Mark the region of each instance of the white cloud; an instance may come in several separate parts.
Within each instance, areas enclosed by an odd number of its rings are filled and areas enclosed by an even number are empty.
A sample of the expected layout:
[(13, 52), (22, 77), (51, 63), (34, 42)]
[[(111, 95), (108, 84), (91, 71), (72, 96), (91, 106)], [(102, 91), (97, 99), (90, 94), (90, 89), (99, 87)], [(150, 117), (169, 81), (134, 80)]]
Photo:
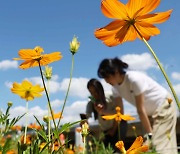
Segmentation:
[[(81, 113), (85, 113), (87, 101), (76, 101), (69, 106), (65, 106), (64, 112), (63, 115), (63, 119), (61, 120), (62, 124), (70, 122), (74, 122), (80, 120), (80, 118), (79, 114)], [(27, 118), (28, 119), (28, 125), (30, 123), (32, 123), (36, 122), (36, 121), (34, 117), (35, 115), (41, 123), (44, 116), (48, 114), (48, 112), (47, 110), (43, 110), (40, 106), (34, 106), (36, 107), (29, 108), (28, 113), (28, 118), (26, 117), (26, 115), (17, 123), (24, 126)], [(26, 108), (22, 106), (16, 106), (18, 107), (11, 108), (10, 111), (11, 118), (12, 118), (23, 115), (25, 113), (26, 113)], [(54, 103), (60, 102), (62, 101), (56, 100), (55, 99)], [(54, 112), (58, 112), (60, 111), (56, 111)]]
[(0, 62), (0, 70), (7, 70), (13, 68), (18, 68), (18, 62), (16, 61), (4, 60)]
[(6, 80), (5, 85), (6, 87), (10, 89), (11, 87), (12, 89), (12, 84), (14, 83), (7, 81)]
[(123, 61), (129, 64), (129, 68), (131, 69), (145, 71), (151, 68), (157, 68), (156, 63), (152, 56), (148, 53), (144, 53), (140, 54), (131, 54), (123, 55), (121, 58)]
[(54, 108), (54, 109), (59, 107), (62, 106), (62, 105), (64, 101), (61, 101), (58, 99), (51, 101), (51, 107)]
[[(34, 117), (35, 116), (37, 117), (39, 121), (42, 121), (43, 116), (47, 115), (47, 110), (43, 110), (41, 107), (37, 106), (34, 107), (30, 108), (29, 108), (27, 116), (26, 115), (19, 120), (21, 121), (18, 121), (18, 124), (23, 125), (25, 125), (26, 121), (26, 119), (28, 120), (28, 124), (31, 123), (37, 122), (36, 121)], [(10, 109), (10, 114), (12, 118), (23, 115), (25, 112), (26, 114), (26, 107), (20, 106), (15, 107)]]
[[(89, 94), (88, 90), (87, 89), (87, 82), (90, 80), (86, 78), (73, 78), (71, 82), (69, 94), (71, 96), (77, 96), (81, 98), (86, 98)], [(60, 85), (60, 89), (65, 92), (67, 91), (68, 86), (69, 82), (69, 78), (65, 78), (65, 80), (64, 78)]]
[(86, 111), (86, 107), (88, 100), (86, 101), (77, 101), (73, 103), (69, 106), (66, 106), (64, 111), (63, 116), (64, 118), (62, 119), (62, 123), (74, 122), (80, 120), (80, 115), (78, 114), (83, 113), (87, 112)]
[(171, 76), (172, 76), (172, 78), (176, 80), (180, 80), (180, 73), (176, 72), (173, 72)]
[[(55, 93), (59, 91), (60, 91), (60, 83), (56, 80), (58, 80), (58, 75), (53, 75), (50, 81), (49, 82), (49, 83), (45, 81), (46, 85), (46, 87), (50, 93)], [(28, 80), (34, 83), (35, 84), (41, 84), (39, 85), (44, 86), (42, 85), (42, 81), (41, 77), (32, 77), (30, 78), (25, 78)]]

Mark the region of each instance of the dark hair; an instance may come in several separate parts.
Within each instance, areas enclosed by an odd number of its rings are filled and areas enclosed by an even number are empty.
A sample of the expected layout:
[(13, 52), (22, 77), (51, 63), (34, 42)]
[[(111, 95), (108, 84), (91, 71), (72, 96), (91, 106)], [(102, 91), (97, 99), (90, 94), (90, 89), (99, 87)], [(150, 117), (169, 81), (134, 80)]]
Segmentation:
[[(97, 100), (101, 102), (102, 102), (105, 107), (106, 105), (106, 100), (103, 86), (102, 86), (101, 82), (94, 78), (93, 78), (89, 80), (87, 84), (87, 86), (88, 90), (91, 86), (94, 87), (100, 99), (101, 100)], [(94, 110), (94, 106), (93, 105), (94, 118), (97, 119), (97, 113), (95, 109)]]
[(102, 60), (102, 61), (99, 66), (98, 71), (98, 76), (101, 78), (105, 78), (109, 76), (110, 75), (116, 75), (114, 74), (118, 71), (120, 74), (124, 74), (127, 72), (124, 70), (128, 68), (128, 64), (124, 62), (116, 57), (112, 59), (106, 59)]

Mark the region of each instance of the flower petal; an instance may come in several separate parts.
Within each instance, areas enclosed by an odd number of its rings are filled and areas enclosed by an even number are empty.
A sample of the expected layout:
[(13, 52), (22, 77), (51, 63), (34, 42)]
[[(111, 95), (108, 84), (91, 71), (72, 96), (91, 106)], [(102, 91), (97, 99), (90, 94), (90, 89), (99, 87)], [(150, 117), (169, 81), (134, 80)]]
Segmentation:
[(130, 150), (129, 154), (133, 153), (131, 154), (140, 154), (140, 153), (148, 151), (149, 148), (148, 145), (144, 145), (131, 151)]
[(118, 141), (115, 145), (122, 153), (126, 153), (126, 152), (123, 141)]
[(121, 118), (126, 121), (131, 120), (135, 120), (135, 118), (129, 115), (121, 115)]
[(138, 13), (138, 16), (150, 13), (151, 12), (159, 6), (160, 2), (160, 0), (142, 0), (144, 4), (142, 6), (143, 9)]
[(157, 15), (150, 18), (145, 19), (142, 21), (147, 22), (153, 24), (157, 24), (162, 23), (169, 19), (170, 16), (172, 12), (172, 10), (169, 10), (165, 12), (160, 12), (155, 14)]
[(103, 13), (106, 17), (119, 19), (123, 19), (127, 18), (127, 12), (124, 4), (117, 0), (102, 0), (101, 5), (101, 9)]
[(137, 148), (141, 147), (141, 146), (143, 143), (143, 139), (140, 135), (139, 137), (137, 137), (133, 144), (131, 146), (127, 151), (127, 153)]
[(160, 30), (158, 28), (151, 24), (144, 22), (139, 22), (135, 24), (135, 25), (142, 36), (147, 40), (149, 40), (151, 36), (154, 36), (160, 34)]
[(129, 17), (132, 18), (136, 12), (144, 7), (144, 0), (138, 0), (138, 2), (134, 0), (129, 0), (127, 4), (126, 3), (126, 8), (128, 12)]
[(110, 115), (102, 116), (102, 118), (106, 120), (110, 120), (115, 119), (117, 115), (115, 113), (114, 115)]

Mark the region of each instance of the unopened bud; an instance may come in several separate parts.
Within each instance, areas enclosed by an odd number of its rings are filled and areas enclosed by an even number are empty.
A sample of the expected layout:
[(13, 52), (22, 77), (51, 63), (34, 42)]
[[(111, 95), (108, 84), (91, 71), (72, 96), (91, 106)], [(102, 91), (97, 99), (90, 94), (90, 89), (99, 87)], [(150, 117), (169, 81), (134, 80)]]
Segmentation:
[(70, 50), (72, 54), (75, 54), (78, 50), (80, 46), (80, 42), (78, 42), (77, 37), (75, 37), (75, 35), (70, 43)]
[(14, 104), (10, 101), (7, 103), (8, 107), (10, 107)]

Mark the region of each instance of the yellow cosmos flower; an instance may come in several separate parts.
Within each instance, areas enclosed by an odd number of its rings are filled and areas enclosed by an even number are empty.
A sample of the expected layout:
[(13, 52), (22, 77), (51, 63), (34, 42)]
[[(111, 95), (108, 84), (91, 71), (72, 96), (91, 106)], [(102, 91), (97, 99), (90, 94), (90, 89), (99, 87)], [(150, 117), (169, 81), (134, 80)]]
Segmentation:
[(55, 61), (57, 61), (61, 59), (62, 57), (61, 52), (55, 52), (48, 54), (41, 54), (44, 50), (40, 47), (38, 46), (33, 49), (23, 49), (19, 50), (19, 54), (18, 52), (20, 58), (14, 58), (14, 60), (24, 60), (24, 62), (20, 64), (19, 68), (23, 69), (27, 69), (27, 68), (39, 66), (39, 62), (41, 66), (44, 66), (49, 64)]
[(137, 38), (142, 39), (142, 37), (147, 40), (149, 40), (151, 36), (154, 36), (160, 34), (160, 30), (155, 26), (152, 24), (159, 24), (164, 22), (169, 19), (172, 10), (169, 10), (165, 12), (154, 13), (150, 14), (160, 3), (160, 0), (130, 0), (126, 3), (128, 4), (124, 4), (120, 1), (116, 0), (102, 0), (101, 4), (101, 8), (102, 12), (106, 17), (116, 19), (104, 27), (101, 28), (95, 31), (95, 35), (98, 39), (102, 40), (105, 45), (112, 47), (110, 46), (115, 46), (119, 44), (121, 44), (127, 41), (133, 41)]
[(27, 101), (32, 100), (36, 97), (40, 97), (43, 95), (40, 93), (44, 91), (44, 88), (41, 88), (40, 85), (37, 85), (33, 86), (32, 83), (26, 80), (25, 80), (21, 83), (23, 84), (20, 84), (16, 82), (13, 83), (13, 87), (11, 89), (12, 93), (14, 93), (20, 96), (21, 98), (26, 100)]
[(120, 107), (116, 107), (116, 112), (118, 113), (111, 115), (102, 116), (102, 118), (106, 120), (110, 120), (115, 119), (117, 121), (125, 120), (126, 121), (131, 120), (135, 120), (135, 118), (129, 115), (124, 115), (120, 113)]
[(123, 141), (119, 141), (114, 145), (124, 154), (140, 154), (140, 153), (148, 151), (149, 147), (146, 145), (142, 145), (143, 143), (143, 138), (140, 136), (136, 138), (136, 139), (129, 149), (126, 151), (124, 145)]

